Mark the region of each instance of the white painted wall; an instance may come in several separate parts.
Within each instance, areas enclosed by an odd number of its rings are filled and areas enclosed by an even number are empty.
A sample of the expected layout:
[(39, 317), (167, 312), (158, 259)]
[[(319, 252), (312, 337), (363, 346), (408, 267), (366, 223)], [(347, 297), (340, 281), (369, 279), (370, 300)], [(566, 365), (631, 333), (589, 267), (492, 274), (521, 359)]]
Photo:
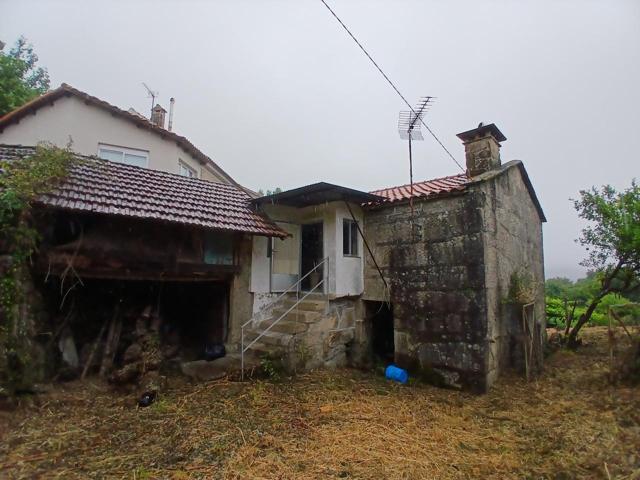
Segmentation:
[(179, 160), (196, 170), (201, 178), (212, 181), (227, 183), (222, 175), (214, 171), (214, 166), (204, 166), (197, 160), (178, 146), (175, 141), (164, 139), (158, 134), (137, 126), (133, 123), (112, 114), (99, 107), (88, 105), (74, 96), (57, 99), (53, 105), (44, 106), (37, 110), (34, 115), (30, 114), (24, 117), (17, 123), (7, 126), (0, 134), (0, 143), (32, 146), (42, 141), (47, 141), (63, 148), (72, 139), (72, 150), (84, 155), (98, 155), (98, 143), (149, 151), (149, 168), (172, 173), (179, 173)]
[[(336, 284), (334, 289), (336, 296), (354, 296), (361, 295), (364, 290), (364, 267), (363, 242), (362, 237), (358, 233), (358, 256), (343, 256), (343, 219), (352, 219), (351, 215), (343, 202), (336, 206), (335, 236), (337, 248), (336, 247), (335, 278)], [(363, 213), (361, 209), (358, 205), (350, 204), (351, 208), (356, 219), (362, 229), (363, 224)]]
[[(332, 202), (300, 209), (277, 205), (265, 205), (265, 211), (272, 220), (289, 222), (298, 224), (323, 222), (323, 241), (324, 255), (329, 257), (329, 273), (327, 293), (337, 297), (346, 296), (356, 296), (363, 293), (364, 286), (363, 242), (358, 235), (358, 257), (345, 257), (342, 250), (343, 240), (343, 232), (342, 223), (344, 218), (352, 218), (343, 202)], [(268, 293), (270, 288), (270, 263), (267, 254), (267, 239), (260, 237), (254, 237), (253, 246), (251, 291), (255, 293)], [(350, 204), (357, 220), (362, 225), (363, 213), (358, 205)], [(254, 301), (254, 313), (257, 306)]]

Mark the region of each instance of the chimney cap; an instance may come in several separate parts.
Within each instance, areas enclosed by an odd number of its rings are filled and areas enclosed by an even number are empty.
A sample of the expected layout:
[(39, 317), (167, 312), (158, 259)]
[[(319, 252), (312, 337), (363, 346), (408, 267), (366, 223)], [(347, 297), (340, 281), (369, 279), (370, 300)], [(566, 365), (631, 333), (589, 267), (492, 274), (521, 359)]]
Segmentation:
[(503, 134), (494, 123), (488, 125), (484, 125), (481, 123), (479, 127), (474, 129), (470, 130), (457, 134), (457, 137), (464, 142), (470, 141), (478, 137), (483, 137), (489, 134), (494, 137), (497, 142), (502, 142), (507, 140)]
[(153, 111), (161, 111), (166, 113), (166, 111), (160, 104), (156, 104), (153, 109)]

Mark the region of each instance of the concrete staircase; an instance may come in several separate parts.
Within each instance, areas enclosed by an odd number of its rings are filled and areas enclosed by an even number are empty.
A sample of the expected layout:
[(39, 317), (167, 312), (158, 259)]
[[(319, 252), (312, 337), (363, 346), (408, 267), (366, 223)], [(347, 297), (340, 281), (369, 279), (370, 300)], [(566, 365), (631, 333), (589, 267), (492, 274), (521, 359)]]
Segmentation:
[(262, 334), (258, 341), (250, 347), (247, 353), (249, 358), (261, 358), (266, 356), (273, 359), (282, 359), (284, 368), (295, 369), (295, 362), (294, 355), (297, 345), (303, 344), (306, 336), (313, 332), (321, 321), (327, 317), (328, 302), (326, 296), (322, 294), (310, 294), (296, 305), (296, 296), (292, 295), (283, 299), (272, 311), (269, 317), (255, 323), (245, 331), (245, 345), (250, 343)]

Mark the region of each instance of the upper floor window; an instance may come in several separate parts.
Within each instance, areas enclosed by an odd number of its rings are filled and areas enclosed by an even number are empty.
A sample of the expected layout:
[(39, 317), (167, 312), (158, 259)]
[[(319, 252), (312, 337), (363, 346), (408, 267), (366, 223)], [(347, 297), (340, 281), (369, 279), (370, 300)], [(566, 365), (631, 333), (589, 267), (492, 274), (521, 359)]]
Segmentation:
[(357, 223), (350, 219), (343, 219), (343, 255), (348, 256), (358, 256), (358, 236)]
[(185, 163), (183, 161), (179, 160), (179, 174), (186, 177), (193, 178), (198, 178), (198, 174), (196, 170)]
[(103, 159), (112, 161), (146, 168), (148, 165), (148, 161), (149, 155), (148, 151), (141, 150), (103, 144), (98, 144), (98, 156)]

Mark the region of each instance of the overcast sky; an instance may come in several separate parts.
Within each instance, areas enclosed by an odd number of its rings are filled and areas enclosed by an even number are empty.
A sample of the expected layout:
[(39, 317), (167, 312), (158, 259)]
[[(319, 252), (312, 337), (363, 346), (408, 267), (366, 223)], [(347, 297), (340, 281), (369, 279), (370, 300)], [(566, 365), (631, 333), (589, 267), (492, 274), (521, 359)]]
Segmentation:
[[(0, 39), (11, 45), (21, 33), (33, 43), (41, 64), (49, 69), (53, 88), (64, 82), (123, 108), (133, 107), (147, 115), (150, 105), (141, 81), (160, 92), (159, 102), (167, 108), (170, 96), (176, 97), (174, 129), (184, 135), (244, 185), (254, 188), (294, 187), (323, 180), (365, 190), (408, 183), (407, 145), (397, 137), (397, 116), (404, 105), (319, 0), (117, 1), (0, 1)], [(465, 153), (455, 134), (494, 121), (508, 139), (502, 147), (502, 160), (523, 159), (549, 221), (544, 227), (546, 277), (561, 275), (574, 278), (584, 273), (578, 264), (585, 252), (574, 241), (582, 227), (568, 198), (575, 198), (581, 188), (608, 183), (622, 189), (640, 174), (640, 0), (492, 1), (327, 0), (411, 102), (426, 94), (437, 97), (425, 120), (461, 164)], [(460, 170), (432, 138), (428, 137), (414, 148), (415, 180), (455, 174)]]

